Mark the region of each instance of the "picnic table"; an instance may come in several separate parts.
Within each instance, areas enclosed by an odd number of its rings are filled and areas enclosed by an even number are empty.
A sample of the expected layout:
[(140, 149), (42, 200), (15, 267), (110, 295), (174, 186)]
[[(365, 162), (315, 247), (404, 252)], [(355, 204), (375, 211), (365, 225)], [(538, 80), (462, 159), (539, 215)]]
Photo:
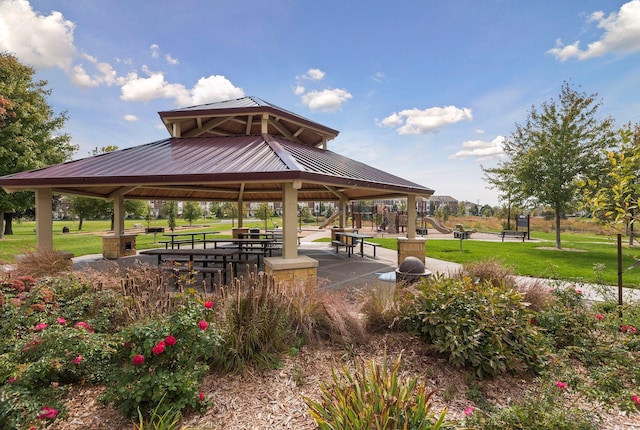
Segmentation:
[(338, 248), (344, 246), (347, 251), (347, 256), (350, 257), (353, 252), (354, 248), (359, 244), (360, 253), (361, 257), (364, 257), (364, 245), (366, 244), (372, 246), (374, 250), (374, 258), (376, 254), (376, 249), (379, 244), (374, 243), (370, 242), (366, 242), (365, 239), (372, 238), (374, 236), (369, 235), (351, 232), (335, 232), (336, 240), (332, 241), (332, 245), (336, 247), (336, 253), (338, 250)]
[(258, 265), (260, 265), (260, 256), (272, 255), (273, 248), (278, 242), (272, 238), (217, 238), (213, 239), (208, 239), (206, 243), (211, 243), (214, 245), (214, 249), (220, 248), (233, 249), (237, 249), (240, 255), (244, 255), (247, 259), (251, 255), (255, 255), (257, 259)]
[(179, 250), (181, 244), (191, 244), (191, 248), (195, 248), (195, 244), (202, 242), (206, 248), (207, 239), (207, 235), (212, 235), (219, 234), (219, 231), (206, 231), (202, 232), (179, 232), (165, 233), (162, 235), (171, 239), (164, 240), (159, 242), (165, 244), (165, 249), (168, 249), (170, 244), (172, 250), (177, 246)]
[[(223, 279), (226, 284), (227, 280), (227, 271), (228, 263), (232, 263), (234, 269), (234, 273), (237, 274), (237, 261), (233, 261), (233, 257), (240, 254), (239, 249), (227, 248), (218, 248), (176, 249), (151, 249), (140, 251), (140, 254), (157, 256), (158, 260), (158, 266), (161, 267), (163, 262), (174, 261), (178, 261), (184, 258), (193, 266), (201, 266), (193, 270), (211, 274), (213, 280), (213, 273), (220, 271), (223, 273)], [(218, 263), (222, 263), (222, 269), (209, 266)]]

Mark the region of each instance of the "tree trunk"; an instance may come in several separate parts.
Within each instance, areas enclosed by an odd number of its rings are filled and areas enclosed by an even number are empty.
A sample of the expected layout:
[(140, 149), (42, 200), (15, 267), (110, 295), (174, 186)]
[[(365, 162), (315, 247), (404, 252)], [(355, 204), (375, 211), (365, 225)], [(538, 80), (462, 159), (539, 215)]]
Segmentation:
[(0, 240), (3, 240), (4, 238), (4, 212), (2, 211), (0, 211)]
[(4, 216), (5, 226), (4, 231), (4, 235), (13, 235), (12, 224), (13, 217), (13, 213), (6, 213), (5, 211)]
[(634, 224), (632, 221), (629, 225), (629, 246), (633, 246), (634, 240)]
[(79, 217), (79, 220), (78, 231), (81, 231), (83, 226), (83, 217)]
[(561, 220), (561, 216), (560, 212), (557, 208), (556, 210), (555, 217), (556, 241), (556, 248), (561, 249), (561, 239), (560, 232)]

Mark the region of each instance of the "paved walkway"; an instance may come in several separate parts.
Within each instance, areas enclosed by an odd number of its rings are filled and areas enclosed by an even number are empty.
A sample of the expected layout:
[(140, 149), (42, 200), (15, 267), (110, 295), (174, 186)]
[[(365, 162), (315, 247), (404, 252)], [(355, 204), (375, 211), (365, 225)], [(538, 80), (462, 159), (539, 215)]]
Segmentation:
[[(337, 290), (348, 290), (357, 289), (367, 286), (390, 286), (395, 284), (395, 272), (398, 266), (397, 261), (397, 251), (378, 247), (376, 253), (376, 258), (370, 257), (371, 251), (363, 257), (356, 253), (347, 259), (345, 251), (341, 249), (337, 255), (335, 249), (327, 242), (313, 242), (318, 239), (330, 237), (330, 230), (326, 229), (317, 231), (305, 230), (299, 246), (299, 254), (306, 255), (319, 261), (318, 276), (322, 281), (322, 287)], [(580, 284), (574, 286), (581, 290), (587, 300), (603, 300), (604, 296), (617, 301), (618, 287), (606, 287)], [(433, 273), (438, 273), (448, 275), (461, 269), (460, 264), (426, 257), (425, 262), (426, 268)], [(103, 259), (101, 254), (74, 258), (74, 269), (80, 269), (86, 265), (97, 268), (111, 264)], [(119, 259), (118, 263), (122, 265), (131, 265), (136, 260), (146, 261), (154, 265), (157, 257), (142, 256), (138, 255)], [(552, 287), (571, 285), (571, 283), (524, 277), (518, 277), (518, 283), (537, 282), (543, 282)], [(640, 290), (624, 288), (623, 293), (624, 301), (640, 301)], [(474, 233), (473, 240), (501, 241), (497, 235), (486, 233)], [(452, 235), (432, 234), (430, 229), (428, 238), (445, 238), (453, 240)]]

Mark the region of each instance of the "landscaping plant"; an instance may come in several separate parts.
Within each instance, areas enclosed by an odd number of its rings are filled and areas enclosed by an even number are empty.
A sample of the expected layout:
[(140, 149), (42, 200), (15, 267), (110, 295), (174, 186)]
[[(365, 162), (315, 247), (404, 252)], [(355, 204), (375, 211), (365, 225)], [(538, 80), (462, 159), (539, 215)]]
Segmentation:
[(344, 366), (340, 375), (334, 368), (332, 372), (332, 383), (321, 384), (322, 397), (319, 402), (305, 396), (305, 401), (309, 406), (311, 414), (321, 430), (357, 430), (366, 429), (385, 430), (406, 429), (419, 430), (452, 428), (446, 421), (446, 408), (438, 415), (432, 411), (431, 398), (433, 394), (418, 378), (403, 379), (399, 375), (402, 359), (401, 355), (392, 367), (388, 367), (386, 355), (381, 366), (373, 360), (366, 365), (361, 360), (356, 360), (356, 367), (353, 373)]

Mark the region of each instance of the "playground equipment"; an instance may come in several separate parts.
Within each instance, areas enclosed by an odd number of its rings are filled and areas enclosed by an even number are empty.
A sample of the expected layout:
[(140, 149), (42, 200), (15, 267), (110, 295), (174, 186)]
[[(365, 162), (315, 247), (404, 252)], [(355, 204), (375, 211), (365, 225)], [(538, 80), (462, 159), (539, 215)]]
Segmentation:
[(448, 234), (452, 233), (453, 231), (454, 230), (441, 224), (435, 219), (434, 218), (426, 216), (422, 218), (422, 221), (431, 224), (435, 229), (441, 233)]
[(332, 215), (328, 218), (317, 228), (322, 229), (323, 229), (332, 224), (335, 220), (340, 214), (340, 210), (338, 209), (336, 209)]

